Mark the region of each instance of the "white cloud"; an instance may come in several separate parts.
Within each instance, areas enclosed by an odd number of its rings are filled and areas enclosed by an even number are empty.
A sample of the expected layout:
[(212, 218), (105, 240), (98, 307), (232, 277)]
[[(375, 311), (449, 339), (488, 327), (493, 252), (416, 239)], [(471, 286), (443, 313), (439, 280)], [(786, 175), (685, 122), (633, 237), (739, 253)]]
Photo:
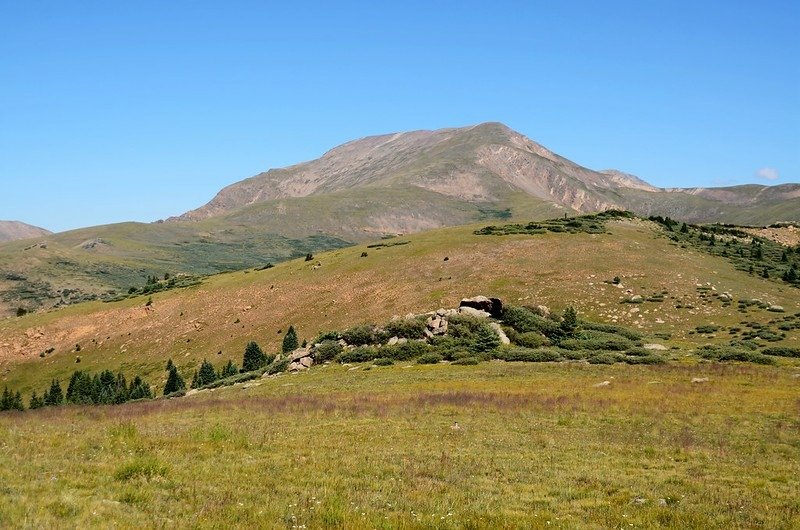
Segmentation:
[(764, 167), (756, 171), (756, 177), (766, 180), (775, 180), (779, 178), (779, 173), (777, 169), (772, 168), (768, 167)]

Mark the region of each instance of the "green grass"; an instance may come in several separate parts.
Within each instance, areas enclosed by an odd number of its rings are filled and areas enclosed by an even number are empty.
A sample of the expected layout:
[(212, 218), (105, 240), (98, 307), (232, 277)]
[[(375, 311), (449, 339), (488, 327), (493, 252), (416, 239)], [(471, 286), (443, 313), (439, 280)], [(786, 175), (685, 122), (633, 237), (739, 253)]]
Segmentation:
[[(579, 528), (639, 527), (704, 528), (796, 527), (800, 522), (800, 507), (796, 494), (800, 484), (800, 428), (795, 377), (785, 368), (754, 366), (595, 366), (568, 364), (484, 363), (474, 367), (401, 364), (368, 371), (331, 366), (302, 374), (262, 379), (259, 386), (228, 388), (175, 400), (92, 408), (68, 407), (20, 415), (0, 414), (0, 443), (4, 448), (0, 470), (0, 525), (43, 527), (134, 527), (171, 525), (206, 528), (242, 526), (277, 528)], [(691, 384), (691, 377), (709, 377), (707, 383)]]

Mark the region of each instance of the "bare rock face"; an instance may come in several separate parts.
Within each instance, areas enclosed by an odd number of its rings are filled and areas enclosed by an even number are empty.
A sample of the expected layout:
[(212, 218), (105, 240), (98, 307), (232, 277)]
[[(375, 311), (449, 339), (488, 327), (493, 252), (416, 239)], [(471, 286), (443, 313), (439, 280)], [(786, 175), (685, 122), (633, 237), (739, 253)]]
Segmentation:
[(501, 300), (498, 298), (491, 298), (479, 295), (471, 298), (462, 299), (459, 306), (459, 311), (462, 312), (463, 308), (470, 308), (487, 313), (493, 317), (498, 318), (502, 316), (503, 305)]
[(304, 370), (311, 367), (315, 363), (309, 346), (304, 348), (299, 348), (291, 352), (288, 356), (290, 362), (289, 367), (289, 371), (297, 371)]
[(290, 361), (298, 360), (304, 357), (311, 357), (311, 347), (306, 347), (304, 348), (299, 348), (291, 352), (288, 357)]

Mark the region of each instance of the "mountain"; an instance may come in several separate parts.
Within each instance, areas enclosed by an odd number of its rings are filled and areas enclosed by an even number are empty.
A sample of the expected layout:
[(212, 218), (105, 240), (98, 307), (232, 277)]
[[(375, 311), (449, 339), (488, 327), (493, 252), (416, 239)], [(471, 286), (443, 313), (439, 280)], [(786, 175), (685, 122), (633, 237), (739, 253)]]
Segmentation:
[(32, 238), (52, 234), (48, 230), (17, 221), (0, 221), (0, 242), (12, 241), (16, 240)]
[(0, 243), (0, 315), (99, 299), (104, 300), (123, 296), (132, 288), (142, 288), (151, 276), (203, 275), (262, 266), (319, 251), (443, 227), (509, 219), (536, 220), (615, 208), (697, 222), (724, 222), (766, 225), (778, 221), (797, 220), (800, 215), (800, 184), (769, 187), (752, 185), (727, 188), (660, 189), (633, 175), (613, 170), (595, 171), (576, 164), (499, 123), (486, 123), (468, 127), (391, 134), (358, 139), (330, 150), (318, 159), (281, 169), (273, 169), (224, 188), (206, 205), (165, 222), (113, 224), (45, 236), (33, 246), (25, 242)]
[[(435, 194), (435, 202), (443, 205), (449, 202), (477, 206), (486, 211), (501, 211), (509, 207), (513, 214), (526, 215), (527, 202), (584, 213), (612, 208), (627, 209), (644, 215), (666, 215), (694, 222), (726, 222), (750, 224), (767, 224), (778, 221), (798, 220), (800, 209), (800, 184), (786, 184), (773, 187), (750, 185), (721, 188), (662, 189), (651, 185), (638, 177), (615, 170), (593, 171), (560, 156), (500, 123), (485, 123), (469, 127), (399, 133), (369, 137), (347, 143), (331, 150), (318, 159), (281, 169), (273, 169), (224, 188), (210, 202), (171, 221), (188, 221), (228, 215), (254, 205), (280, 205), (280, 201), (292, 198), (350, 196), (356, 190), (364, 190), (382, 204), (351, 205), (354, 211), (376, 210), (375, 215), (362, 220), (362, 225), (347, 236), (357, 238), (358, 232), (375, 232), (379, 228), (401, 231), (415, 231), (454, 223), (436, 214), (441, 209), (427, 203), (425, 209), (411, 209), (425, 214), (427, 222), (410, 223), (398, 212), (392, 212), (392, 196), (400, 191), (417, 190)], [(264, 209), (264, 218), (281, 213), (279, 207)]]

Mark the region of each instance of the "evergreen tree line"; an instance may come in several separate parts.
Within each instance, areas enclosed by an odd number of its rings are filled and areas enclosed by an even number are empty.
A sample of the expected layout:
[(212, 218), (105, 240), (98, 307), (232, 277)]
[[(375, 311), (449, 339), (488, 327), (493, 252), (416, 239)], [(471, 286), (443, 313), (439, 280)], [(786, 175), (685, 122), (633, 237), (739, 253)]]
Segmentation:
[[(240, 373), (245, 373), (263, 369), (275, 359), (276, 355), (267, 355), (256, 342), (252, 341), (246, 345), (242, 361), (242, 366), (241, 370), (230, 360), (218, 371), (210, 361), (204, 359), (199, 369), (194, 371), (190, 384), (190, 388), (194, 389), (203, 387), (219, 380), (234, 376)], [(168, 374), (166, 383), (163, 392), (165, 396), (186, 390), (186, 383), (171, 358), (167, 363), (166, 368)], [(290, 325), (283, 339), (282, 350), (284, 354), (291, 352), (299, 347), (299, 341), (295, 328)]]
[[(117, 404), (139, 399), (150, 399), (154, 397), (151, 387), (138, 374), (129, 384), (122, 372), (115, 374), (107, 369), (93, 376), (84, 370), (77, 370), (72, 374), (65, 394), (59, 380), (52, 380), (51, 385), (41, 396), (34, 390), (31, 395), (28, 408), (34, 409), (65, 404)], [(275, 359), (276, 355), (266, 355), (256, 342), (250, 341), (245, 348), (241, 370), (230, 360), (218, 371), (210, 361), (204, 359), (199, 369), (194, 372), (191, 382), (191, 388), (199, 388), (221, 379), (264, 368)], [(168, 395), (186, 390), (186, 383), (171, 358), (165, 366), (168, 374), (163, 393)], [(12, 392), (6, 387), (0, 399), (0, 411), (13, 410), (26, 410), (20, 391)], [(298, 349), (299, 343), (295, 328), (291, 325), (284, 337), (282, 347), (283, 354)]]
[[(129, 401), (140, 399), (153, 399), (153, 394), (150, 386), (137, 374), (129, 385), (122, 371), (116, 374), (108, 370), (92, 375), (85, 371), (77, 370), (72, 374), (65, 394), (58, 379), (52, 380), (51, 385), (41, 396), (34, 390), (31, 395), (28, 407), (32, 410), (50, 406), (57, 406), (65, 404), (119, 404)], [(20, 392), (12, 392), (6, 387), (0, 400), (0, 411), (11, 410), (26, 410)]]

